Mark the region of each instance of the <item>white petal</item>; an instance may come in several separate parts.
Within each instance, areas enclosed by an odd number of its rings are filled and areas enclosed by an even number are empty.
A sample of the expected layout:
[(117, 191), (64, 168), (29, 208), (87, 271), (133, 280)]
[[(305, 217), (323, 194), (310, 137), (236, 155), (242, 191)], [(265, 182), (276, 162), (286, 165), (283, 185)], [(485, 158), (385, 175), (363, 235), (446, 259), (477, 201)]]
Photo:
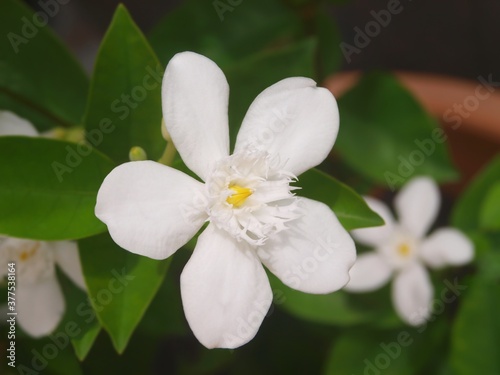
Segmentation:
[(78, 246), (76, 242), (68, 241), (55, 241), (53, 242), (47, 242), (47, 245), (52, 248), (55, 254), (55, 259), (57, 263), (68, 277), (78, 286), (83, 290), (87, 290), (85, 283), (79, 255)]
[(465, 264), (471, 261), (474, 254), (474, 250), (472, 242), (461, 232), (454, 228), (442, 228), (437, 230), (433, 233), (421, 243), (420, 251), (420, 255), (425, 262), (430, 266), (434, 268), (438, 268), (449, 265), (460, 265)]
[(211, 60), (201, 55), (191, 52), (184, 52), (176, 55), (168, 63), (163, 80), (162, 92), (163, 114), (167, 129), (185, 164), (201, 178), (206, 179), (216, 161), (228, 156), (229, 150), (228, 109), (229, 88), (226, 78), (218, 66)]
[(432, 179), (425, 177), (417, 177), (408, 182), (395, 197), (395, 209), (400, 222), (405, 229), (409, 231), (418, 238), (422, 238), (429, 229), (437, 217), (440, 205), (440, 193), (437, 185)]
[(201, 227), (207, 216), (203, 212), (205, 207), (204, 196), (202, 192), (203, 184), (177, 170), (152, 161), (138, 161), (123, 164), (114, 169), (105, 179), (98, 193), (95, 214), (102, 221), (107, 224), (111, 236), (118, 245), (134, 253), (147, 256), (156, 259), (164, 259), (172, 254), (191, 239)]
[(303, 215), (299, 218), (288, 223), (288, 229), (274, 235), (259, 249), (258, 254), (264, 264), (273, 273), (285, 284), (295, 289), (309, 293), (321, 294), (330, 293), (343, 287), (349, 280), (349, 270), (354, 263), (356, 256), (354, 242), (328, 206), (320, 202), (300, 197), (299, 205)]
[(33, 284), (18, 284), (17, 293), (16, 309), (18, 313), (17, 317), (20, 327), (29, 335), (36, 338), (47, 335), (54, 331), (61, 320), (65, 310), (65, 301), (59, 284), (54, 274), (53, 276), (45, 279)]
[(364, 197), (365, 201), (372, 210), (382, 217), (385, 223), (384, 225), (375, 227), (358, 229), (351, 231), (353, 238), (358, 242), (365, 245), (376, 247), (380, 245), (394, 233), (394, 219), (392, 213), (385, 203), (377, 199), (369, 197)]
[(11, 136), (15, 135), (24, 136), (38, 136), (38, 132), (30, 122), (24, 119), (9, 111), (0, 111), (0, 136)]
[(350, 280), (344, 289), (350, 292), (366, 292), (378, 289), (387, 283), (392, 274), (392, 269), (390, 266), (380, 254), (373, 252), (358, 255), (356, 262), (349, 272)]
[(267, 313), (272, 301), (272, 292), (265, 272), (253, 249), (244, 241), (237, 242), (225, 232), (220, 230), (211, 224), (199, 237), (196, 247), (181, 276), (181, 292), (185, 315), (194, 334), (200, 342), (208, 348), (236, 348), (248, 342), (254, 337)]
[(311, 79), (299, 77), (295, 77), (282, 80), (263, 91), (254, 101), (247, 112), (238, 135), (235, 148), (235, 152), (249, 147), (264, 150), (279, 157), (280, 162), (284, 164), (284, 169), (298, 176), (305, 171), (319, 164), (326, 158), (334, 144), (338, 132), (339, 122), (338, 108), (334, 97), (328, 90), (316, 87), (316, 83)]
[(421, 264), (416, 263), (402, 270), (394, 279), (392, 287), (392, 297), (395, 309), (402, 320), (408, 324), (416, 326), (424, 323), (429, 317), (431, 313), (431, 305), (433, 294), (433, 288), (427, 271)]

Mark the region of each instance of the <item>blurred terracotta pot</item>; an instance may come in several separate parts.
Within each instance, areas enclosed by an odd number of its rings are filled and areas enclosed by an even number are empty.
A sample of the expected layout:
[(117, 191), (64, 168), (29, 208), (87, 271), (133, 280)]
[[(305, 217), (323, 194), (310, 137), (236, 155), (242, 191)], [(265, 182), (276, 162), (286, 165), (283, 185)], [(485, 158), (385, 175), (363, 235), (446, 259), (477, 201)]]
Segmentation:
[[(479, 169), (490, 161), (496, 154), (500, 153), (500, 82), (493, 81), (492, 76), (479, 77), (477, 81), (473, 81), (423, 73), (395, 72), (401, 83), (410, 91), (426, 110), (437, 118), (447, 133), (453, 159), (463, 176), (459, 184), (448, 187), (456, 192), (467, 183)], [(361, 71), (339, 73), (330, 77), (323, 84), (338, 98), (355, 85), (361, 76)]]

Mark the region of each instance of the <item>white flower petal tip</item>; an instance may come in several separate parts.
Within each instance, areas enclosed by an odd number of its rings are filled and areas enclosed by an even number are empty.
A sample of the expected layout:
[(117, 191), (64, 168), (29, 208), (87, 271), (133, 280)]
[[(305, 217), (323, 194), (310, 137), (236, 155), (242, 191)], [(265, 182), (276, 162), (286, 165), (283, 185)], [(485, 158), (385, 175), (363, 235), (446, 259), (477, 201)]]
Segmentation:
[(308, 78), (294, 77), (282, 80), (263, 91), (254, 101), (249, 108), (244, 119), (236, 141), (235, 152), (250, 147), (266, 151), (273, 155), (278, 155), (285, 168), (290, 172), (298, 176), (305, 171), (319, 164), (327, 157), (333, 146), (338, 133), (339, 123), (339, 114), (336, 101), (331, 92), (326, 89), (317, 87), (315, 82)]
[(29, 335), (35, 338), (39, 338), (50, 334), (56, 329), (63, 316), (65, 309), (65, 303), (60, 285), (56, 279), (55, 274), (54, 276), (33, 284), (23, 285), (19, 284), (17, 294), (17, 308), (18, 314), (17, 316), (20, 327)]
[(28, 121), (24, 119), (9, 111), (0, 110), (0, 136), (13, 136), (17, 135), (22, 136), (27, 136), (34, 137), (39, 135), (38, 132), (32, 124)]
[(350, 292), (369, 292), (378, 289), (387, 283), (391, 276), (393, 271), (387, 262), (377, 253), (373, 252), (359, 255), (354, 265), (349, 271), (350, 279), (349, 283), (345, 287), (344, 289)]
[(317, 294), (327, 294), (340, 289), (346, 285), (349, 280), (349, 270), (356, 260), (356, 250), (353, 240), (340, 223), (329, 207), (322, 203), (305, 198), (300, 198), (299, 205), (301, 217), (288, 223), (288, 229), (272, 237), (262, 246), (258, 250), (258, 255), (267, 268), (285, 284), (290, 287), (303, 292)]
[(201, 55), (191, 52), (183, 52), (174, 56), (167, 65), (162, 86), (162, 97), (163, 111), (166, 127), (185, 164), (202, 179), (206, 180), (212, 168), (217, 161), (229, 155), (228, 105), (229, 95), (229, 86), (223, 73), (213, 61)]
[(55, 254), (55, 260), (56, 262), (67, 276), (81, 289), (85, 291), (87, 290), (84, 278), (80, 260), (78, 246), (76, 242), (68, 241), (58, 241), (54, 242), (48, 242), (47, 245), (52, 248)]
[(392, 289), (392, 297), (394, 306), (396, 311), (402, 320), (406, 323), (413, 326), (421, 325), (427, 321), (431, 314), (431, 306), (433, 294), (433, 288), (428, 273), (424, 267), (419, 264), (416, 264), (401, 271), (396, 276), (393, 282)]
[(371, 228), (364, 228), (351, 231), (353, 238), (358, 242), (362, 244), (375, 247), (381, 244), (390, 237), (390, 236), (394, 231), (395, 220), (388, 206), (383, 202), (377, 199), (366, 196), (364, 198), (369, 208), (378, 214), (384, 221), (384, 225)]
[(399, 191), (394, 200), (394, 204), (399, 220), (400, 224), (418, 238), (422, 238), (436, 219), (440, 206), (440, 194), (438, 186), (431, 178), (425, 177), (416, 177), (411, 180)]
[(203, 184), (175, 169), (150, 161), (137, 161), (123, 164), (114, 169), (106, 178), (102, 184), (98, 193), (95, 211), (96, 216), (107, 225), (111, 236), (116, 243), (123, 248), (137, 254), (147, 256), (154, 259), (164, 259), (171, 255), (190, 240), (202, 226), (206, 218), (203, 205), (197, 202), (203, 199)]
[(208, 348), (236, 348), (245, 344), (255, 336), (271, 304), (273, 296), (266, 274), (260, 262), (253, 249), (244, 241), (237, 242), (225, 232), (220, 230), (211, 224), (199, 237), (194, 253), (186, 265), (181, 276), (181, 291), (184, 311), (189, 324), (194, 334), (201, 343)]
[(425, 263), (431, 267), (436, 268), (447, 266), (457, 266), (466, 264), (472, 261), (474, 254), (474, 246), (471, 240), (460, 231), (454, 228), (442, 228), (435, 231), (427, 238), (423, 242), (421, 246), (421, 256)]

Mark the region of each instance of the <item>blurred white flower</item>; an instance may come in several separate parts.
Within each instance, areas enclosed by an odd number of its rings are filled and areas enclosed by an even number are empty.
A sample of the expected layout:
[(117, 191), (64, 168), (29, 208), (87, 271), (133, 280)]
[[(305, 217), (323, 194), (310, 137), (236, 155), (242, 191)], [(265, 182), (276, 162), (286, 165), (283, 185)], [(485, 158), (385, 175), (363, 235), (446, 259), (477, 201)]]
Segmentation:
[[(7, 263), (14, 262), (16, 266), (16, 289), (15, 293), (17, 318), (19, 324), (24, 331), (31, 336), (36, 338), (50, 334), (58, 325), (65, 311), (65, 304), (64, 297), (56, 276), (55, 265), (58, 264), (65, 273), (76, 285), (85, 290), (85, 286), (76, 243), (68, 241), (58, 241), (50, 242), (4, 237), (0, 237), (0, 282), (7, 277), (8, 271)], [(22, 135), (27, 136), (38, 136), (38, 132), (30, 122), (9, 111), (0, 111), (0, 136)]]
[(425, 235), (437, 217), (440, 205), (440, 197), (438, 187), (432, 179), (425, 177), (417, 177), (408, 182), (395, 198), (395, 209), (400, 222), (395, 221), (388, 207), (383, 202), (367, 196), (365, 199), (372, 210), (378, 213), (385, 221), (385, 226), (355, 230), (351, 232), (357, 242), (373, 247), (375, 251), (359, 255), (355, 264), (350, 271), (351, 278), (345, 289), (352, 292), (365, 292), (377, 289), (385, 285), (393, 276), (392, 298), (395, 309), (402, 320), (411, 325), (420, 325), (430, 317), (433, 289), (425, 266), (436, 268), (452, 265), (460, 265), (470, 262), (473, 257), (473, 244), (463, 233), (453, 228), (439, 228), (426, 238)]
[(56, 263), (72, 281), (83, 290), (86, 290), (84, 282), (76, 243), (68, 241), (54, 241), (49, 242), (3, 237), (0, 240), (0, 279), (6, 279), (8, 272), (7, 264), (13, 261), (16, 265), (16, 282), (15, 301), (18, 323), (25, 332), (31, 336), (37, 338), (50, 334), (58, 325), (65, 311), (65, 300), (55, 272)]
[[(297, 77), (285, 79), (264, 90), (250, 106), (239, 132), (233, 154), (229, 156), (228, 103), (229, 89), (225, 76), (214, 62), (198, 54), (186, 52), (175, 56), (167, 66), (162, 88), (163, 110), (166, 127), (185, 164), (202, 179), (203, 183), (175, 169), (150, 161), (139, 161), (122, 164), (107, 176), (98, 193), (96, 214), (107, 226), (114, 241), (126, 250), (156, 259), (167, 258), (190, 240), (207, 220), (211, 222), (199, 237), (196, 247), (181, 276), (181, 291), (184, 309), (189, 324), (198, 340), (208, 348), (220, 347), (233, 348), (243, 345), (254, 337), (272, 301), (272, 292), (262, 263), (286, 284), (304, 292), (327, 293), (337, 290), (348, 282), (348, 271), (355, 259), (355, 248), (351, 238), (328, 207), (320, 202), (295, 196), (290, 185), (298, 175), (323, 161), (333, 146), (338, 130), (338, 110), (335, 100), (329, 91), (318, 87), (311, 79)], [(297, 272), (316, 253), (318, 257), (317, 265), (308, 272)]]
[(35, 137), (39, 135), (38, 131), (35, 128), (30, 122), (9, 111), (0, 110), (0, 136), (28, 136)]

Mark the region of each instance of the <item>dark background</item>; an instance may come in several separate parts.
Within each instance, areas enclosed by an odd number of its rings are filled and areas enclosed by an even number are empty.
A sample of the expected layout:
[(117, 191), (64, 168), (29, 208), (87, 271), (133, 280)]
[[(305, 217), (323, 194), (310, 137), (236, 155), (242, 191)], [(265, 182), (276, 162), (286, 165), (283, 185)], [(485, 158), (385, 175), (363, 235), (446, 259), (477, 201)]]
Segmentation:
[[(380, 68), (430, 72), (474, 79), (480, 75), (486, 75), (491, 73), (495, 76), (500, 73), (500, 1), (496, 0), (400, 0), (404, 10), (393, 17), (390, 24), (380, 32), (360, 54), (353, 54), (349, 65), (345, 60), (342, 70)], [(82, 61), (87, 71), (91, 71), (95, 53), (119, 0), (71, 0), (61, 8), (61, 12), (51, 20), (52, 25)], [(387, 8), (388, 0), (353, 0), (343, 5), (332, 5), (330, 13), (336, 19), (340, 29), (342, 41), (353, 44), (355, 26), (362, 28), (373, 18), (369, 11), (378, 11)], [(130, 0), (123, 1), (142, 30), (146, 33), (170, 10), (178, 4), (181, 0)], [(36, 9), (39, 0), (29, 0), (29, 4)], [(240, 6), (244, 11), (244, 2), (249, 0), (243, 0)]]

